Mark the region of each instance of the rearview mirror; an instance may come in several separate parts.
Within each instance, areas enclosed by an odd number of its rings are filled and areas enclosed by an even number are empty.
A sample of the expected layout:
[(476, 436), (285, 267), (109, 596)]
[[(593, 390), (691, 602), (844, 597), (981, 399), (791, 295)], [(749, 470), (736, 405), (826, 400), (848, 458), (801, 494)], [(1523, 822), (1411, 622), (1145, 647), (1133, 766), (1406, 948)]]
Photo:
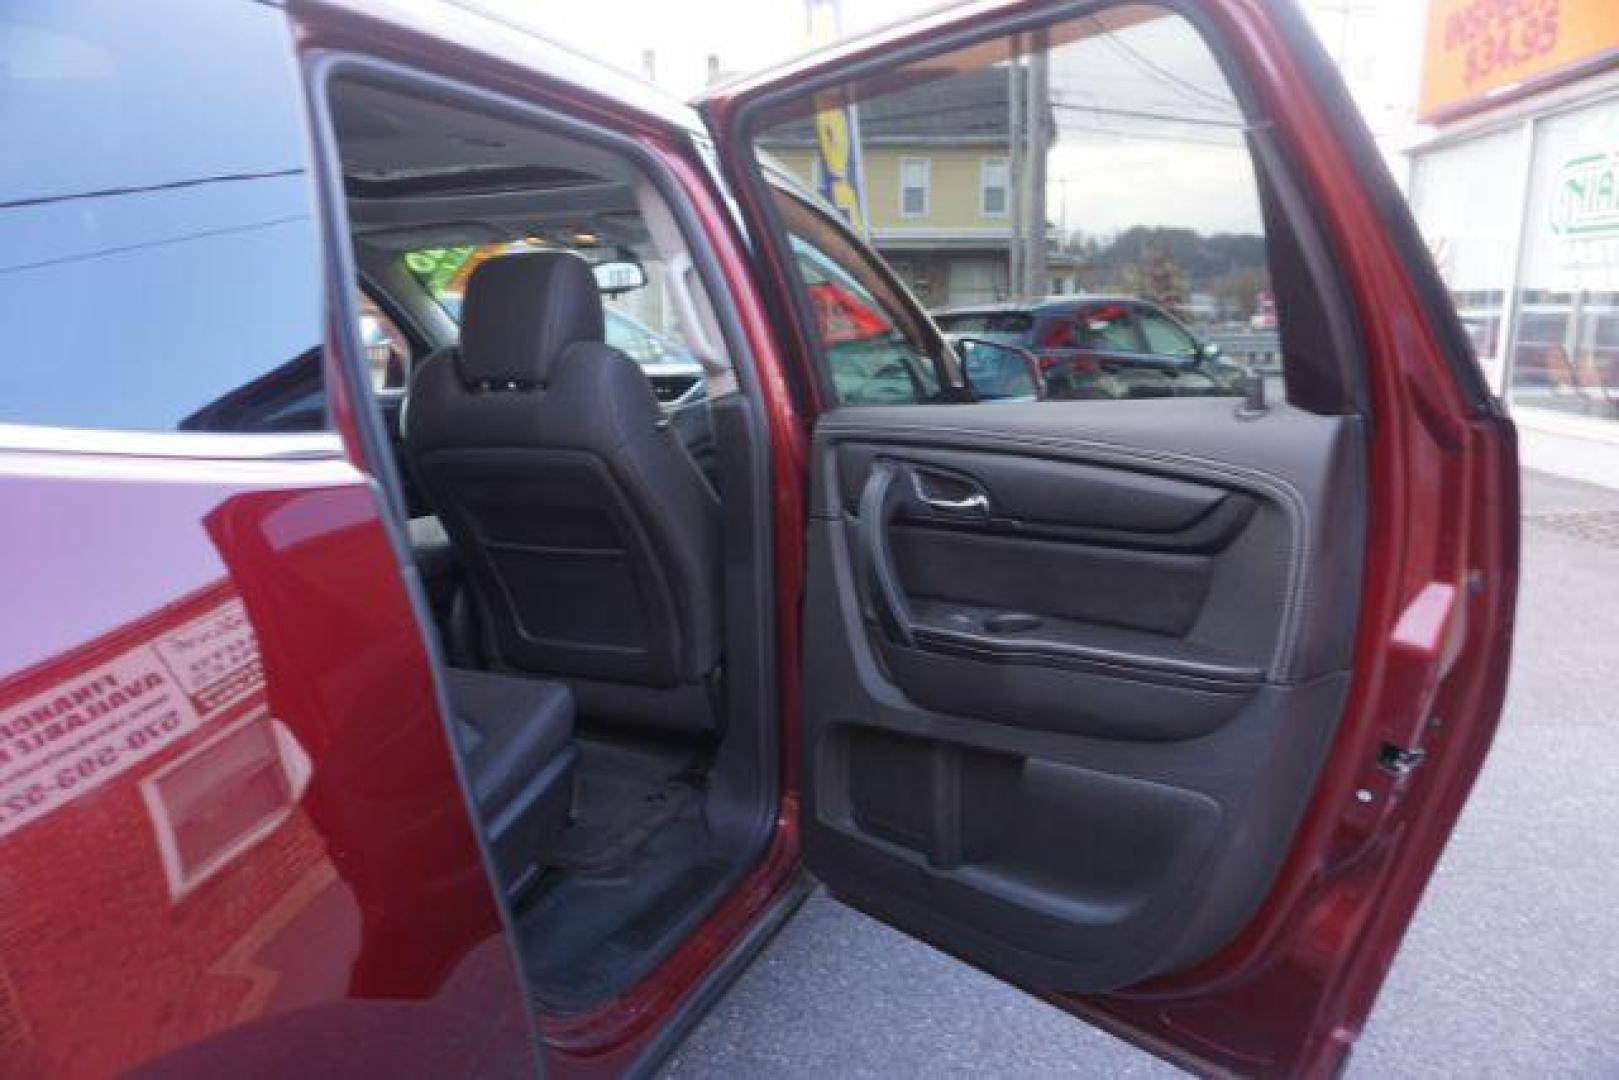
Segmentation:
[(1203, 359), (1212, 361), (1220, 359), (1223, 354), (1223, 350), (1220, 344), (1213, 342), (1205, 342), (1199, 348), (1199, 353)]
[(963, 375), (968, 386), (978, 400), (1037, 400), (1045, 397), (1045, 385), (1038, 361), (1033, 354), (1022, 348), (1002, 343), (967, 337), (955, 338), (953, 342), (961, 358)]
[(644, 266), (638, 262), (622, 260), (597, 263), (592, 265), (592, 271), (599, 291), (611, 295), (615, 295), (644, 287), (648, 280)]

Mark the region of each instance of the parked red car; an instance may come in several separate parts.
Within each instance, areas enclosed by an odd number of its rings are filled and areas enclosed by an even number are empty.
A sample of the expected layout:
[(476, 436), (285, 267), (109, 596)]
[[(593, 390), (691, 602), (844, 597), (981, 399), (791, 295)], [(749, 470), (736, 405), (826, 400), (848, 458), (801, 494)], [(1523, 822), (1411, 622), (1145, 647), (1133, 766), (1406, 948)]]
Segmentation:
[[(612, 1074), (650, 1071), (680, 1040), (818, 880), (845, 901), (1184, 1066), (1209, 1073), (1328, 1075), (1344, 1061), (1489, 746), (1502, 701), (1517, 574), (1515, 436), (1485, 387), (1422, 244), (1330, 65), (1291, 5), (1236, 0), (1093, 7), (995, 0), (937, 13), (711, 92), (696, 112), (475, 10), (354, 0), (170, 0), (107, 6), (25, 0), (0, 11), (6, 140), (20, 166), (0, 174), (0, 286), (11, 356), (0, 368), (0, 498), (7, 511), (0, 593), (0, 1067), (7, 1075)], [(1124, 400), (980, 400), (950, 345), (883, 262), (816, 198), (768, 175), (754, 138), (822, 107), (1003, 62), (1012, 43), (1078, 41), (1179, 19), (1213, 52), (1249, 120), (1285, 347), (1285, 395)], [(679, 339), (703, 368), (707, 394), (660, 404), (640, 367), (603, 341), (606, 306)], [(409, 266), (479, 243), (522, 247), (478, 264), (453, 312)], [(367, 362), (361, 300), (385, 316), (409, 386)], [(861, 313), (857, 344), (824, 339), (823, 273)]]

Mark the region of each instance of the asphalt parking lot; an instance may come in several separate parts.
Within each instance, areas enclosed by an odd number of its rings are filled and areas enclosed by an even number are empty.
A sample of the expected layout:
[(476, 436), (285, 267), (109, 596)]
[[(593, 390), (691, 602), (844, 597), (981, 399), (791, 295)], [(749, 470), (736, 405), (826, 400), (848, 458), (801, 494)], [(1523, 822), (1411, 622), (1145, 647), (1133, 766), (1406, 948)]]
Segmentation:
[[(1348, 1068), (1351, 1076), (1619, 1076), (1619, 681), (1619, 492), (1526, 473), (1522, 589), (1507, 713), (1488, 763), (1440, 864)], [(1176, 1076), (1165, 1064), (818, 894), (805, 905), (668, 1064), (666, 1077), (933, 1076), (968, 1072), (1001, 1076)]]

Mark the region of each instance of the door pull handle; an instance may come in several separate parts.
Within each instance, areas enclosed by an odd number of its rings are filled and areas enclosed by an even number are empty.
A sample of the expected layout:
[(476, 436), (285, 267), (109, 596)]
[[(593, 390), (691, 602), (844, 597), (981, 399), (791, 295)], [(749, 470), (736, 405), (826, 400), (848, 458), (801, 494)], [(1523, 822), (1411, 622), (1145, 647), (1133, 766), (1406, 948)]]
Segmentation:
[(919, 493), (920, 500), (929, 507), (937, 511), (948, 513), (971, 513), (988, 515), (990, 507), (988, 497), (982, 493), (974, 493), (959, 499), (953, 499), (934, 497)]

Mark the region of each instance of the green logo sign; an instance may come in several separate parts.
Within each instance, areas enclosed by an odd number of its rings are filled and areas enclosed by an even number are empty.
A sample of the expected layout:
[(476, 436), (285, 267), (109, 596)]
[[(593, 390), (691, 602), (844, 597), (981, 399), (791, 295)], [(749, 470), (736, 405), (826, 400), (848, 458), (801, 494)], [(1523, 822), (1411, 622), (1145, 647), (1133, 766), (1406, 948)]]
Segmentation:
[(1549, 226), (1555, 234), (1572, 238), (1619, 235), (1619, 150), (1583, 155), (1565, 162), (1556, 173), (1549, 211)]

